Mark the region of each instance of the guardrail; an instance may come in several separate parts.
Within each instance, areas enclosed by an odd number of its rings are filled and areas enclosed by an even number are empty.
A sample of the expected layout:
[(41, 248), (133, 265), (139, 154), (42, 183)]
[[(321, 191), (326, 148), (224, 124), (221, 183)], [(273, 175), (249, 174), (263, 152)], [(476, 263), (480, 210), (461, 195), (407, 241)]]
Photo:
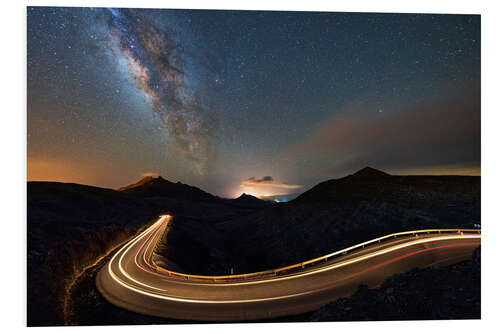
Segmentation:
[(291, 272), (309, 267), (319, 263), (326, 262), (330, 259), (345, 255), (349, 252), (353, 252), (355, 250), (362, 249), (373, 244), (378, 244), (384, 241), (402, 236), (413, 236), (433, 234), (447, 234), (462, 233), (481, 234), (481, 229), (423, 229), (425, 230), (420, 230), (401, 232), (391, 234), (370, 240), (332, 253), (313, 259), (296, 264), (275, 269), (243, 274), (221, 275), (216, 276), (196, 275), (187, 274), (171, 271), (158, 266), (153, 262), (155, 268), (159, 271), (166, 273), (170, 276), (175, 276), (183, 278), (187, 280), (206, 280), (215, 282), (219, 280), (239, 280), (237, 279), (247, 280), (252, 278), (270, 276), (276, 276), (286, 272)]

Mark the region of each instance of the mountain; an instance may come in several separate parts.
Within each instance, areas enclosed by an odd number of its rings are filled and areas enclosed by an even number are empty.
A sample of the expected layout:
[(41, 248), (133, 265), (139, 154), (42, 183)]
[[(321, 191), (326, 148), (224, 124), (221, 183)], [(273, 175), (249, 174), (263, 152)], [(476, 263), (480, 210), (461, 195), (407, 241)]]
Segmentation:
[(273, 203), (270, 201), (263, 200), (252, 195), (251, 195), (244, 193), (237, 198), (235, 199), (230, 199), (232, 205), (235, 205), (243, 207), (263, 208), (271, 206)]
[(234, 202), (252, 203), (258, 203), (262, 200), (252, 195), (246, 194), (247, 193), (242, 193), (238, 198), (234, 199), (236, 201)]
[(369, 201), (378, 200), (382, 200), (396, 202), (406, 202), (416, 195), (415, 200), (420, 200), (432, 194), (458, 195), (462, 192), (469, 193), (472, 189), (479, 190), (480, 177), (464, 176), (395, 176), (373, 168), (365, 167), (357, 172), (339, 179), (333, 179), (322, 182), (302, 194), (292, 201), (295, 204), (301, 204), (319, 202), (343, 202), (353, 200), (365, 200)]
[[(152, 176), (146, 176), (137, 182), (133, 184), (130, 184), (130, 185), (118, 188), (117, 190), (120, 191), (128, 190), (134, 188), (139, 187), (154, 180), (155, 178)], [(163, 179), (164, 178), (158, 177), (159, 178)]]
[(118, 191), (126, 193), (135, 196), (144, 198), (151, 197), (167, 197), (182, 200), (193, 200), (209, 201), (219, 199), (219, 198), (208, 193), (196, 187), (180, 183), (182, 182), (171, 182), (165, 179), (160, 176), (156, 178), (154, 177), (148, 176), (135, 183), (118, 189)]
[(366, 167), (349, 176), (347, 176), (352, 178), (373, 179), (377, 179), (390, 176), (389, 174), (379, 170), (370, 167)]

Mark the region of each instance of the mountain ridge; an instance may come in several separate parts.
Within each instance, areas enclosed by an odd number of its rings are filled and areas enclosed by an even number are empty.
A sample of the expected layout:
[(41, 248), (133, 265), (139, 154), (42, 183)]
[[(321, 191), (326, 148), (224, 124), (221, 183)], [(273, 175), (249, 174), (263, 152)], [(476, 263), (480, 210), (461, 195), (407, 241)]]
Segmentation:
[[(409, 191), (417, 190), (443, 192), (441, 191), (457, 190), (461, 186), (467, 182), (466, 179), (475, 179), (480, 176), (433, 175), (394, 175), (369, 167), (365, 167), (352, 174), (339, 178), (327, 180), (319, 183), (301, 194), (289, 203), (302, 203), (314, 201), (349, 200), (363, 198), (370, 200), (374, 197), (388, 193), (394, 193), (393, 200), (397, 200), (399, 195), (404, 196)], [(463, 179), (459, 182), (454, 180)]]
[(359, 170), (353, 174), (346, 177), (368, 178), (375, 178), (388, 177), (393, 176), (389, 174), (380, 170), (367, 166)]
[(182, 183), (179, 181), (175, 183), (165, 179), (160, 176), (157, 177), (147, 176), (137, 182), (120, 188), (119, 187), (118, 191), (130, 194), (130, 195), (142, 197), (170, 197), (178, 199), (197, 200), (202, 200), (204, 201), (209, 200), (220, 199), (220, 198), (197, 187)]

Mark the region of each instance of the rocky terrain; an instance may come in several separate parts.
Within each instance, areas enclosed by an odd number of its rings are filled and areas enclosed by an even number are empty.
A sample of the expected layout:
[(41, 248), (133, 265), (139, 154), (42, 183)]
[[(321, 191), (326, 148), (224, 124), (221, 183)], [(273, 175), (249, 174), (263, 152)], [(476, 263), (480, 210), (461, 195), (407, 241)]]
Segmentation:
[(27, 278), (28, 300), (27, 318), (29, 326), (50, 325), (59, 325), (64, 323), (65, 300), (68, 289), (76, 275), (85, 267), (89, 265), (116, 245), (132, 236), (139, 228), (157, 215), (160, 208), (146, 204), (115, 191), (82, 185), (45, 182), (29, 182), (27, 190), (28, 194), (27, 255)]

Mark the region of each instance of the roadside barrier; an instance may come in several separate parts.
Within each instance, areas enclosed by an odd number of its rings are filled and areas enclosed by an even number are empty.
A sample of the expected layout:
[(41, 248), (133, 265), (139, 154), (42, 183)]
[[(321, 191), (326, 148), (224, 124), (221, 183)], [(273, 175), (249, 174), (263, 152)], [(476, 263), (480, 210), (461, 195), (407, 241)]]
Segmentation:
[[(171, 271), (158, 266), (153, 262), (153, 267), (159, 272), (189, 280), (202, 280), (215, 282), (219, 281), (236, 280), (246, 280), (258, 278), (282, 275), (286, 273), (293, 273), (320, 263), (324, 263), (332, 259), (347, 255), (347, 254), (374, 244), (380, 245), (383, 241), (393, 240), (401, 236), (405, 237), (409, 236), (418, 238), (422, 235), (439, 234), (458, 234), (462, 235), (467, 234), (481, 234), (481, 229), (425, 229), (420, 230), (401, 232), (391, 234), (370, 240), (341, 250), (313, 259), (296, 264), (275, 269), (243, 274), (224, 275), (212, 276), (187, 274)], [(168, 223), (162, 223), (161, 227), (166, 228)], [(161, 235), (158, 239), (164, 238)]]

